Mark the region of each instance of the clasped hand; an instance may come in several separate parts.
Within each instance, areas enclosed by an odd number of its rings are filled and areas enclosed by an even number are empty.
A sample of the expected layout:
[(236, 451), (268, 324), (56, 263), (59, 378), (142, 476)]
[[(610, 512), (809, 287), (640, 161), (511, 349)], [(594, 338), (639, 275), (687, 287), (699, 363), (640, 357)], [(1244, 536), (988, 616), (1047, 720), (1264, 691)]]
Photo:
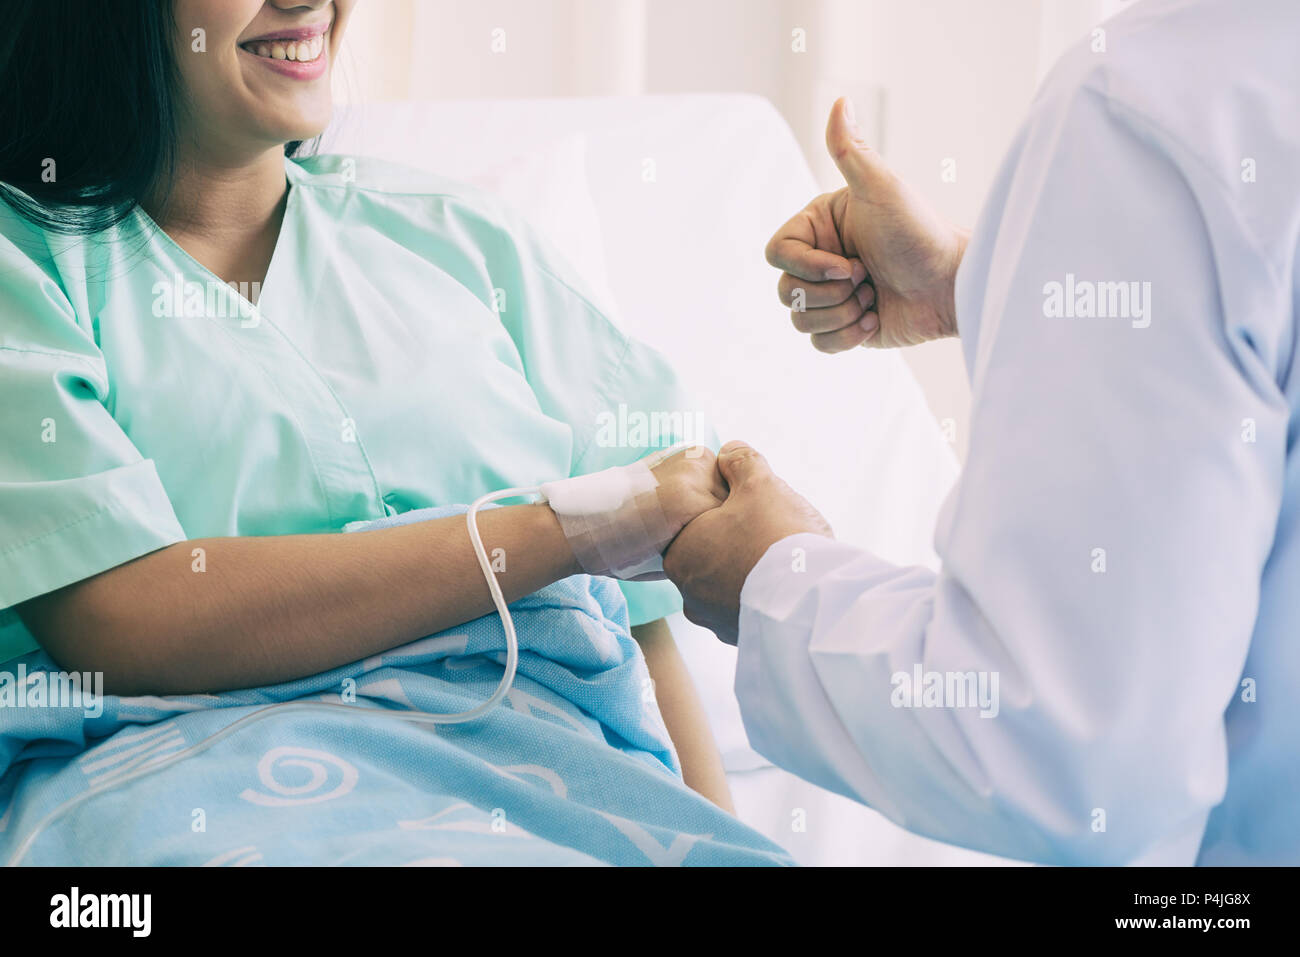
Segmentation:
[(664, 571), (682, 593), (687, 620), (712, 630), (721, 640), (733, 644), (737, 641), (741, 591), (750, 572), (772, 545), (788, 536), (805, 532), (834, 537), (829, 524), (812, 505), (772, 472), (763, 456), (745, 443), (734, 441), (723, 446), (715, 459), (711, 453), (675, 457), (672, 474), (657, 468), (662, 506), (679, 520), (694, 508), (695, 514), (684, 524), (664, 555)]

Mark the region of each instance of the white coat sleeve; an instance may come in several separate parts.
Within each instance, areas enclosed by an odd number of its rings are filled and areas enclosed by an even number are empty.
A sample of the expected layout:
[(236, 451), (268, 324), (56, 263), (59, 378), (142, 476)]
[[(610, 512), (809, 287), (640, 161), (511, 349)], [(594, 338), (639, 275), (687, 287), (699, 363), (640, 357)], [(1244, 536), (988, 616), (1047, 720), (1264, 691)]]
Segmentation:
[[(1285, 461), (1286, 405), (1237, 316), (1226, 316), (1217, 271), (1225, 267), (1212, 236), (1220, 206), (1201, 202), (1159, 131), (1087, 87), (1040, 106), (1020, 134), (973, 239), (959, 276), (957, 310), (974, 387), (970, 453), (962, 478), (944, 507), (936, 535), (941, 571), (891, 566), (858, 547), (805, 534), (774, 544), (749, 576), (742, 597), (737, 691), (750, 741), (760, 753), (796, 774), (870, 805), (915, 833), (986, 852), (1050, 863), (1123, 863), (1190, 835), (1193, 858), (1208, 811), (1224, 794), (1228, 770), (1223, 712), (1236, 690), (1256, 616), (1261, 575), (1276, 527)], [(1074, 313), (1089, 311), (1085, 283), (1124, 283), (1133, 297), (1124, 313), (1119, 286), (1097, 287), (1090, 317), (1061, 318), (1052, 282), (1074, 292)], [(983, 687), (987, 703), (961, 701), (959, 690)]]

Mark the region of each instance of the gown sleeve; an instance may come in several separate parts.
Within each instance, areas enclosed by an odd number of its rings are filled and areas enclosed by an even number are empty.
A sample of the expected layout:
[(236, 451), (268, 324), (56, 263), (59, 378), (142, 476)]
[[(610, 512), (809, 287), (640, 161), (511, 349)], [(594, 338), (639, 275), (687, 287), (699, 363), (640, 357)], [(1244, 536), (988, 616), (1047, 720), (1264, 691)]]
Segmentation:
[[(143, 458), (106, 407), (112, 396), (105, 361), (92, 335), (81, 322), (54, 273), (27, 254), (33, 232), (16, 223), (8, 210), (0, 210), (0, 610), (84, 579), (186, 538), (152, 462)], [(16, 616), (0, 611), (0, 661), (36, 647)]]

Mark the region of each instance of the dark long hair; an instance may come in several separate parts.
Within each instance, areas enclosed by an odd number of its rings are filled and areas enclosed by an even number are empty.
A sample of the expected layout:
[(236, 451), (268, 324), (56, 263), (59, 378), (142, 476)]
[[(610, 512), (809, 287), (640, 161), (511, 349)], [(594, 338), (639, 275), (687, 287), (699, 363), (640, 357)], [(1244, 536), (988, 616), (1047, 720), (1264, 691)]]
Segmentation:
[[(164, 195), (174, 170), (180, 89), (173, 50), (175, 26), (170, 0), (5, 0), (4, 24), (0, 31), (0, 198), (27, 220), (47, 229), (68, 234), (90, 234), (121, 222), (150, 190)], [(292, 156), (300, 144), (294, 142), (285, 149)]]

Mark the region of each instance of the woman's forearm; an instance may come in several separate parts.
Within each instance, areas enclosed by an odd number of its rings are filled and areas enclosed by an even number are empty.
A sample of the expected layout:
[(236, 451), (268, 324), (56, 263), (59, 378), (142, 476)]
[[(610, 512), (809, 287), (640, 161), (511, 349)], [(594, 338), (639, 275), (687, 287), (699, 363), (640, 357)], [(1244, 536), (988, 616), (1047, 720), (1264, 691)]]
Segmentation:
[[(472, 549), (463, 515), (360, 533), (203, 539), (178, 543), (23, 604), (18, 611), (38, 641), (65, 668), (103, 673), (107, 692), (118, 694), (206, 692), (267, 684), (321, 672), (479, 617), (493, 610), (490, 593)], [(543, 504), (484, 510), (478, 517), (479, 528), (508, 602), (581, 570), (552, 511)], [(193, 555), (202, 548), (201, 564)]]
[(734, 814), (734, 808), (721, 756), (700, 698), (666, 620), (658, 620), (632, 628), (632, 634), (642, 649), (654, 688), (655, 697), (669, 734), (677, 751), (685, 784), (726, 811)]

